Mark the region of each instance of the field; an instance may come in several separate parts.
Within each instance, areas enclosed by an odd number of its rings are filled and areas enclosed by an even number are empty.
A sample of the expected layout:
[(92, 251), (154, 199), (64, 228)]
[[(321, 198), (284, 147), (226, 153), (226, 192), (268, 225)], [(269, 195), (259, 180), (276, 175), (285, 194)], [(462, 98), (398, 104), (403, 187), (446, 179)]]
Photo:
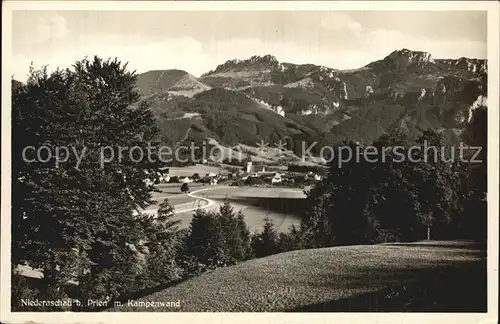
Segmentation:
[(251, 312), (270, 311), (299, 311), (303, 312), (326, 311), (371, 311), (482, 312), (486, 311), (486, 254), (469, 242), (452, 241), (448, 242), (424, 242), (339, 247), (288, 252), (245, 262), (226, 268), (218, 269), (168, 288), (151, 290), (141, 296), (135, 296), (138, 301), (163, 302), (180, 300), (181, 308), (156, 307), (144, 308), (124, 304), (109, 311), (155, 311), (159, 312), (180, 311)]
[(182, 167), (169, 167), (169, 174), (172, 176), (183, 177), (187, 176), (191, 176), (195, 173), (197, 173), (201, 176), (202, 176), (208, 173), (219, 173), (219, 171), (222, 171), (222, 168), (200, 164), (195, 164), (197, 165)]
[[(188, 228), (194, 211), (198, 207), (214, 210), (218, 209), (225, 199), (228, 199), (235, 210), (240, 210), (244, 213), (249, 229), (253, 232), (261, 230), (266, 216), (272, 219), (278, 231), (286, 232), (292, 224), (298, 225), (300, 221), (300, 208), (304, 202), (305, 195), (300, 189), (286, 188), (258, 188), (254, 187), (204, 186), (197, 184), (190, 184), (191, 194), (189, 195), (180, 193), (180, 184), (170, 184), (158, 186), (162, 193), (156, 193), (152, 196), (159, 201), (164, 198), (168, 198), (171, 205), (173, 205), (176, 211), (175, 219), (181, 220), (180, 228)], [(154, 213), (158, 206), (151, 206), (146, 209), (147, 212)]]

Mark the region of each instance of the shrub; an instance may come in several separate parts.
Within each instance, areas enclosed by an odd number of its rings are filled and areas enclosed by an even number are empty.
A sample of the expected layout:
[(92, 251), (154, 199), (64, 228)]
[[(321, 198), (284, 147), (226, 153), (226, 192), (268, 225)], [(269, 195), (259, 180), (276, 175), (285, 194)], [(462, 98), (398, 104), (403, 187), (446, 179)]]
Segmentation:
[(24, 312), (29, 311), (36, 311), (37, 307), (23, 306), (21, 302), (23, 300), (35, 300), (39, 292), (29, 285), (29, 279), (21, 275), (19, 271), (12, 269), (11, 292), (11, 311), (14, 312), (20, 311)]
[(248, 177), (246, 181), (244, 182), (248, 185), (261, 185), (266, 184), (266, 180), (260, 177)]
[(21, 301), (33, 301), (37, 300), (44, 301), (61, 301), (67, 299), (67, 295), (61, 287), (56, 287), (52, 284), (43, 278), (32, 278), (24, 276), (16, 269), (12, 269), (11, 292), (11, 312), (35, 312), (46, 311), (50, 312), (55, 311), (68, 311), (72, 309), (72, 306), (53, 305), (33, 306), (29, 305), (24, 305)]
[(318, 166), (298, 165), (293, 163), (288, 165), (288, 171), (291, 172), (312, 172), (322, 174), (326, 173), (327, 170), (325, 168)]

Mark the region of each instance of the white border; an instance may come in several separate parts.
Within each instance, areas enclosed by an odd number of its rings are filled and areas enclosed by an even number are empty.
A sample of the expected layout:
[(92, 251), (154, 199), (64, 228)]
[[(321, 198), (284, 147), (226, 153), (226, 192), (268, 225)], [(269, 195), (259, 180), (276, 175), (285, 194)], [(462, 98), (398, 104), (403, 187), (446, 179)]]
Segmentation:
[[(1, 225), (3, 229), (1, 237), (1, 322), (10, 323), (18, 323), (35, 320), (40, 323), (60, 323), (79, 322), (91, 323), (102, 322), (135, 323), (146, 320), (160, 323), (166, 320), (175, 323), (216, 323), (224, 321), (228, 323), (287, 322), (331, 323), (332, 320), (353, 323), (392, 323), (496, 323), (498, 318), (498, 239), (499, 221), (498, 196), (499, 182), (498, 174), (499, 160), (499, 74), (499, 3), (495, 1), (340, 1), (333, 2), (319, 1), (298, 2), (294, 1), (177, 1), (173, 2), (125, 1), (8, 1), (2, 3), (2, 125), (1, 194)], [(488, 216), (488, 313), (481, 314), (389, 313), (186, 313), (10, 313), (10, 270), (11, 168), (11, 113), (10, 106), (11, 94), (9, 62), (12, 56), (11, 49), (12, 10), (98, 10), (121, 11), (156, 11), (160, 10), (183, 11), (279, 11), (283, 10), (312, 11), (345, 11), (349, 10), (390, 11), (432, 11), (475, 10), (488, 11), (488, 107)]]

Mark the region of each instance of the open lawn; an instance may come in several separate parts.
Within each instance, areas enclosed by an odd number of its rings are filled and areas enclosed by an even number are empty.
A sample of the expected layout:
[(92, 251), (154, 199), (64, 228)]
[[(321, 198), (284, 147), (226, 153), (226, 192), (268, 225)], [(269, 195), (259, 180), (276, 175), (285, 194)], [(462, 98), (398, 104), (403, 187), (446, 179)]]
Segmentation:
[(174, 206), (194, 201), (196, 199), (184, 194), (178, 194), (174, 195), (169, 195), (171, 196), (165, 195), (154, 199), (156, 199), (159, 205), (165, 198), (167, 198), (170, 204)]
[(306, 197), (302, 189), (294, 188), (279, 187), (271, 188), (265, 188), (246, 186), (240, 187), (215, 187), (209, 191), (206, 191), (205, 194), (208, 198), (217, 199), (224, 199), (225, 197), (232, 198), (271, 198), (276, 199), (280, 198), (291, 199), (302, 199)]
[(208, 173), (219, 173), (219, 171), (227, 174), (227, 170), (218, 167), (205, 165), (201, 164), (195, 164), (197, 165), (182, 167), (170, 167), (169, 170), (169, 175), (181, 177), (182, 176), (191, 176), (195, 173), (197, 173), (201, 176), (203, 176)]
[[(180, 194), (182, 193), (180, 189), (182, 184), (178, 183), (170, 183), (168, 184), (162, 184), (154, 185), (162, 192), (158, 193), (157, 192), (153, 193), (153, 198), (161, 196), (167, 196)], [(192, 191), (203, 188), (203, 185), (198, 183), (193, 183), (189, 184), (189, 186)]]
[(122, 306), (108, 311), (155, 311), (159, 312), (180, 311), (252, 312), (271, 311), (301, 311), (305, 312), (324, 311), (369, 311), (484, 312), (486, 308), (486, 254), (469, 242), (426, 242), (338, 247), (295, 251), (244, 262), (231, 267), (218, 269), (168, 288), (160, 287), (151, 290), (138, 297), (137, 301), (167, 302), (180, 300), (181, 308), (157, 307), (133, 307), (124, 301)]

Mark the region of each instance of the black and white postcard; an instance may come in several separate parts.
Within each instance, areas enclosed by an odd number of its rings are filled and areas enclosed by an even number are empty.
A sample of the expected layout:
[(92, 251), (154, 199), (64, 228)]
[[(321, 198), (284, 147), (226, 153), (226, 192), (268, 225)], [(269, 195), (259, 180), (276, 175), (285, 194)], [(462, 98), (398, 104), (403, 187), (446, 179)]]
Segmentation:
[(2, 17), (2, 143), (1, 321), (6, 323), (181, 322), (218, 323), (293, 322), (496, 323), (498, 319), (499, 2), (325, 1), (316, 2), (100, 1), (49, 2), (4, 1)]

